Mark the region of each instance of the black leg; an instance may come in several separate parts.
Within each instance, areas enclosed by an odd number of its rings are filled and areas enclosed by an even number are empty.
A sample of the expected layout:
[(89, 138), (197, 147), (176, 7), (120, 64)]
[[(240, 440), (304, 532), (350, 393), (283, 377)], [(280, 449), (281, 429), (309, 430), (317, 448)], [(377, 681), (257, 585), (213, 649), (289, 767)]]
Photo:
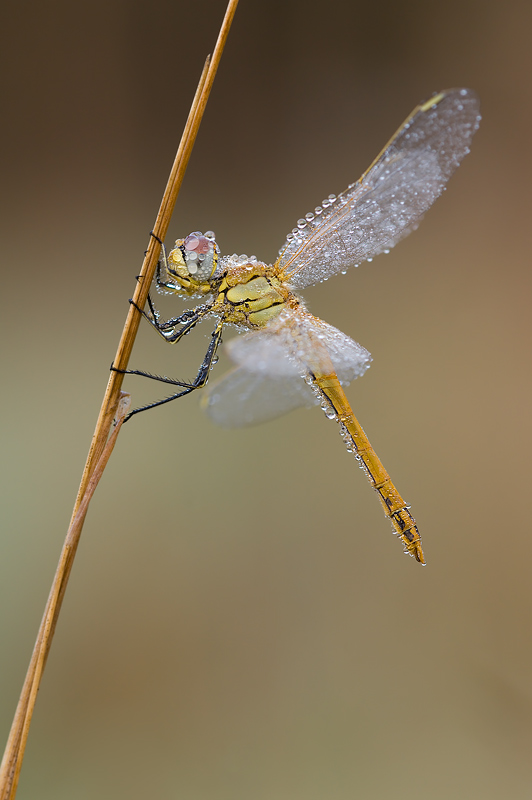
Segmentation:
[(221, 341), (221, 336), (223, 324), (220, 320), (211, 336), (211, 340), (202, 364), (195, 379), (192, 383), (183, 382), (137, 370), (119, 370), (111, 365), (111, 370), (119, 372), (123, 374), (135, 374), (168, 384), (181, 387), (180, 391), (164, 399), (135, 409), (126, 416), (124, 422), (128, 421), (132, 416), (143, 411), (165, 404), (205, 386), (208, 380), (210, 370), (213, 364), (217, 349)]
[[(149, 314), (138, 306), (130, 298), (130, 302), (157, 331), (165, 341), (172, 343), (177, 342), (195, 326), (197, 322), (209, 313), (212, 307), (212, 303), (200, 305), (193, 309), (188, 309), (180, 315), (167, 321), (161, 321), (157, 310), (154, 306), (150, 296), (148, 296)], [(182, 326), (176, 331), (175, 328), (178, 326)]]
[[(167, 331), (174, 328), (179, 324), (188, 324), (194, 319), (194, 324), (211, 310), (213, 304), (203, 304), (193, 309), (187, 309), (180, 315), (165, 322), (160, 322), (160, 314), (154, 305), (150, 295), (148, 293), (148, 304), (153, 320), (158, 323), (158, 328), (163, 331)], [(151, 323), (149, 315), (144, 314)]]

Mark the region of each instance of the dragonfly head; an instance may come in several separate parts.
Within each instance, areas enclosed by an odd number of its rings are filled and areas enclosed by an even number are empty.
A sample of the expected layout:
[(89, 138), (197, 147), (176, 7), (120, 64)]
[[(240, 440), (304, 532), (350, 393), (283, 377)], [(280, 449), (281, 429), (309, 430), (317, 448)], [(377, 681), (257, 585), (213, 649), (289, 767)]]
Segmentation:
[(220, 252), (215, 240), (215, 235), (212, 231), (208, 231), (204, 234), (199, 231), (195, 231), (183, 239), (176, 240), (175, 246), (169, 254), (167, 261), (167, 270), (168, 276), (176, 285), (176, 290), (191, 296), (195, 294), (206, 294), (212, 290), (211, 282), (217, 268)]

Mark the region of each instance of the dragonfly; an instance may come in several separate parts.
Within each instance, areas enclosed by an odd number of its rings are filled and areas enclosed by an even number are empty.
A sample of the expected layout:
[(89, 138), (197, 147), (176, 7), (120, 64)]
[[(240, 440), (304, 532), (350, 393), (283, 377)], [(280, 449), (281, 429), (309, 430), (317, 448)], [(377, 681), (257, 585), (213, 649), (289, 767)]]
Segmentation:
[(222, 257), (213, 231), (196, 231), (177, 241), (173, 249), (159, 261), (155, 280), (158, 291), (204, 301), (173, 318), (164, 321), (149, 295), (147, 311), (136, 307), (167, 343), (177, 343), (206, 317), (216, 320), (206, 354), (194, 381), (180, 381), (139, 370), (124, 371), (175, 386), (173, 395), (133, 410), (129, 416), (172, 401), (206, 385), (226, 326), (233, 325), (242, 333), (225, 346), (235, 367), (206, 388), (201, 405), (215, 423), (232, 428), (267, 421), (299, 406), (320, 405), (327, 417), (338, 423), (340, 435), (366, 475), (406, 553), (425, 565), (419, 529), (407, 503), (403, 500), (351, 409), (343, 387), (365, 373), (372, 359), (368, 351), (345, 334), (307, 311), (299, 291), (388, 251), (415, 228), (469, 150), (471, 140), (480, 122), (478, 97), (471, 89), (460, 88), (441, 91), (416, 107), (359, 180), (337, 196), (331, 195), (299, 221), (287, 237), (275, 263), (269, 265), (248, 255)]

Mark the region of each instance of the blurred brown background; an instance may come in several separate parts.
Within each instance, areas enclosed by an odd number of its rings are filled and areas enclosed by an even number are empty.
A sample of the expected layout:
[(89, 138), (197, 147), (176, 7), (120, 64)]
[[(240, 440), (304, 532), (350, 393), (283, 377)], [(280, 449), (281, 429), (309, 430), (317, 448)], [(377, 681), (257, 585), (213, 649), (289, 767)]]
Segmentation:
[[(364, 344), (375, 357), (370, 372), (347, 390), (356, 414), (420, 523), (428, 565), (424, 570), (403, 555), (371, 489), (320, 410), (297, 412), (262, 427), (227, 433), (204, 419), (195, 396), (134, 419), (125, 429), (90, 511), (38, 703), (20, 786), (19, 799), (182, 798), (189, 800), (351, 800), (531, 797), (532, 696), (530, 474), (530, 208), (532, 116), (530, 3), (469, 0), (387, 2), (241, 0), (171, 228), (171, 239), (195, 229), (215, 229), (223, 253), (246, 252), (271, 261), (298, 217), (357, 178), (415, 104), (440, 88), (469, 85), (481, 95), (483, 120), (470, 154), (418, 231), (386, 257), (305, 292), (311, 310)], [(120, 330), (203, 59), (212, 48), (224, 9), (224, 0), (46, 3), (28, 0), (3, 7), (3, 314), (1, 614), (1, 736), (5, 739), (62, 542)], [(195, 373), (211, 328), (205, 325), (172, 350), (143, 325), (131, 365), (188, 379)], [(163, 395), (159, 387), (133, 377), (126, 383), (136, 403)]]

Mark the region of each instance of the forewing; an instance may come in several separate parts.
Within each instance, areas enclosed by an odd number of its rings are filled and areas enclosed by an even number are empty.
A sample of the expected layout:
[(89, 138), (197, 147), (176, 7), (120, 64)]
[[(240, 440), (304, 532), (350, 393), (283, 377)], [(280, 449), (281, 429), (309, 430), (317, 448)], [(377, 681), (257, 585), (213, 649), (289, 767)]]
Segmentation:
[(337, 198), (327, 200), (293, 230), (276, 263), (282, 279), (295, 288), (303, 288), (347, 269), (390, 249), (417, 226), (421, 217), (443, 190), (445, 184), (468, 152), (471, 140), (480, 122), (478, 97), (470, 89), (453, 89), (440, 93), (416, 108), (357, 183), (351, 185)]

